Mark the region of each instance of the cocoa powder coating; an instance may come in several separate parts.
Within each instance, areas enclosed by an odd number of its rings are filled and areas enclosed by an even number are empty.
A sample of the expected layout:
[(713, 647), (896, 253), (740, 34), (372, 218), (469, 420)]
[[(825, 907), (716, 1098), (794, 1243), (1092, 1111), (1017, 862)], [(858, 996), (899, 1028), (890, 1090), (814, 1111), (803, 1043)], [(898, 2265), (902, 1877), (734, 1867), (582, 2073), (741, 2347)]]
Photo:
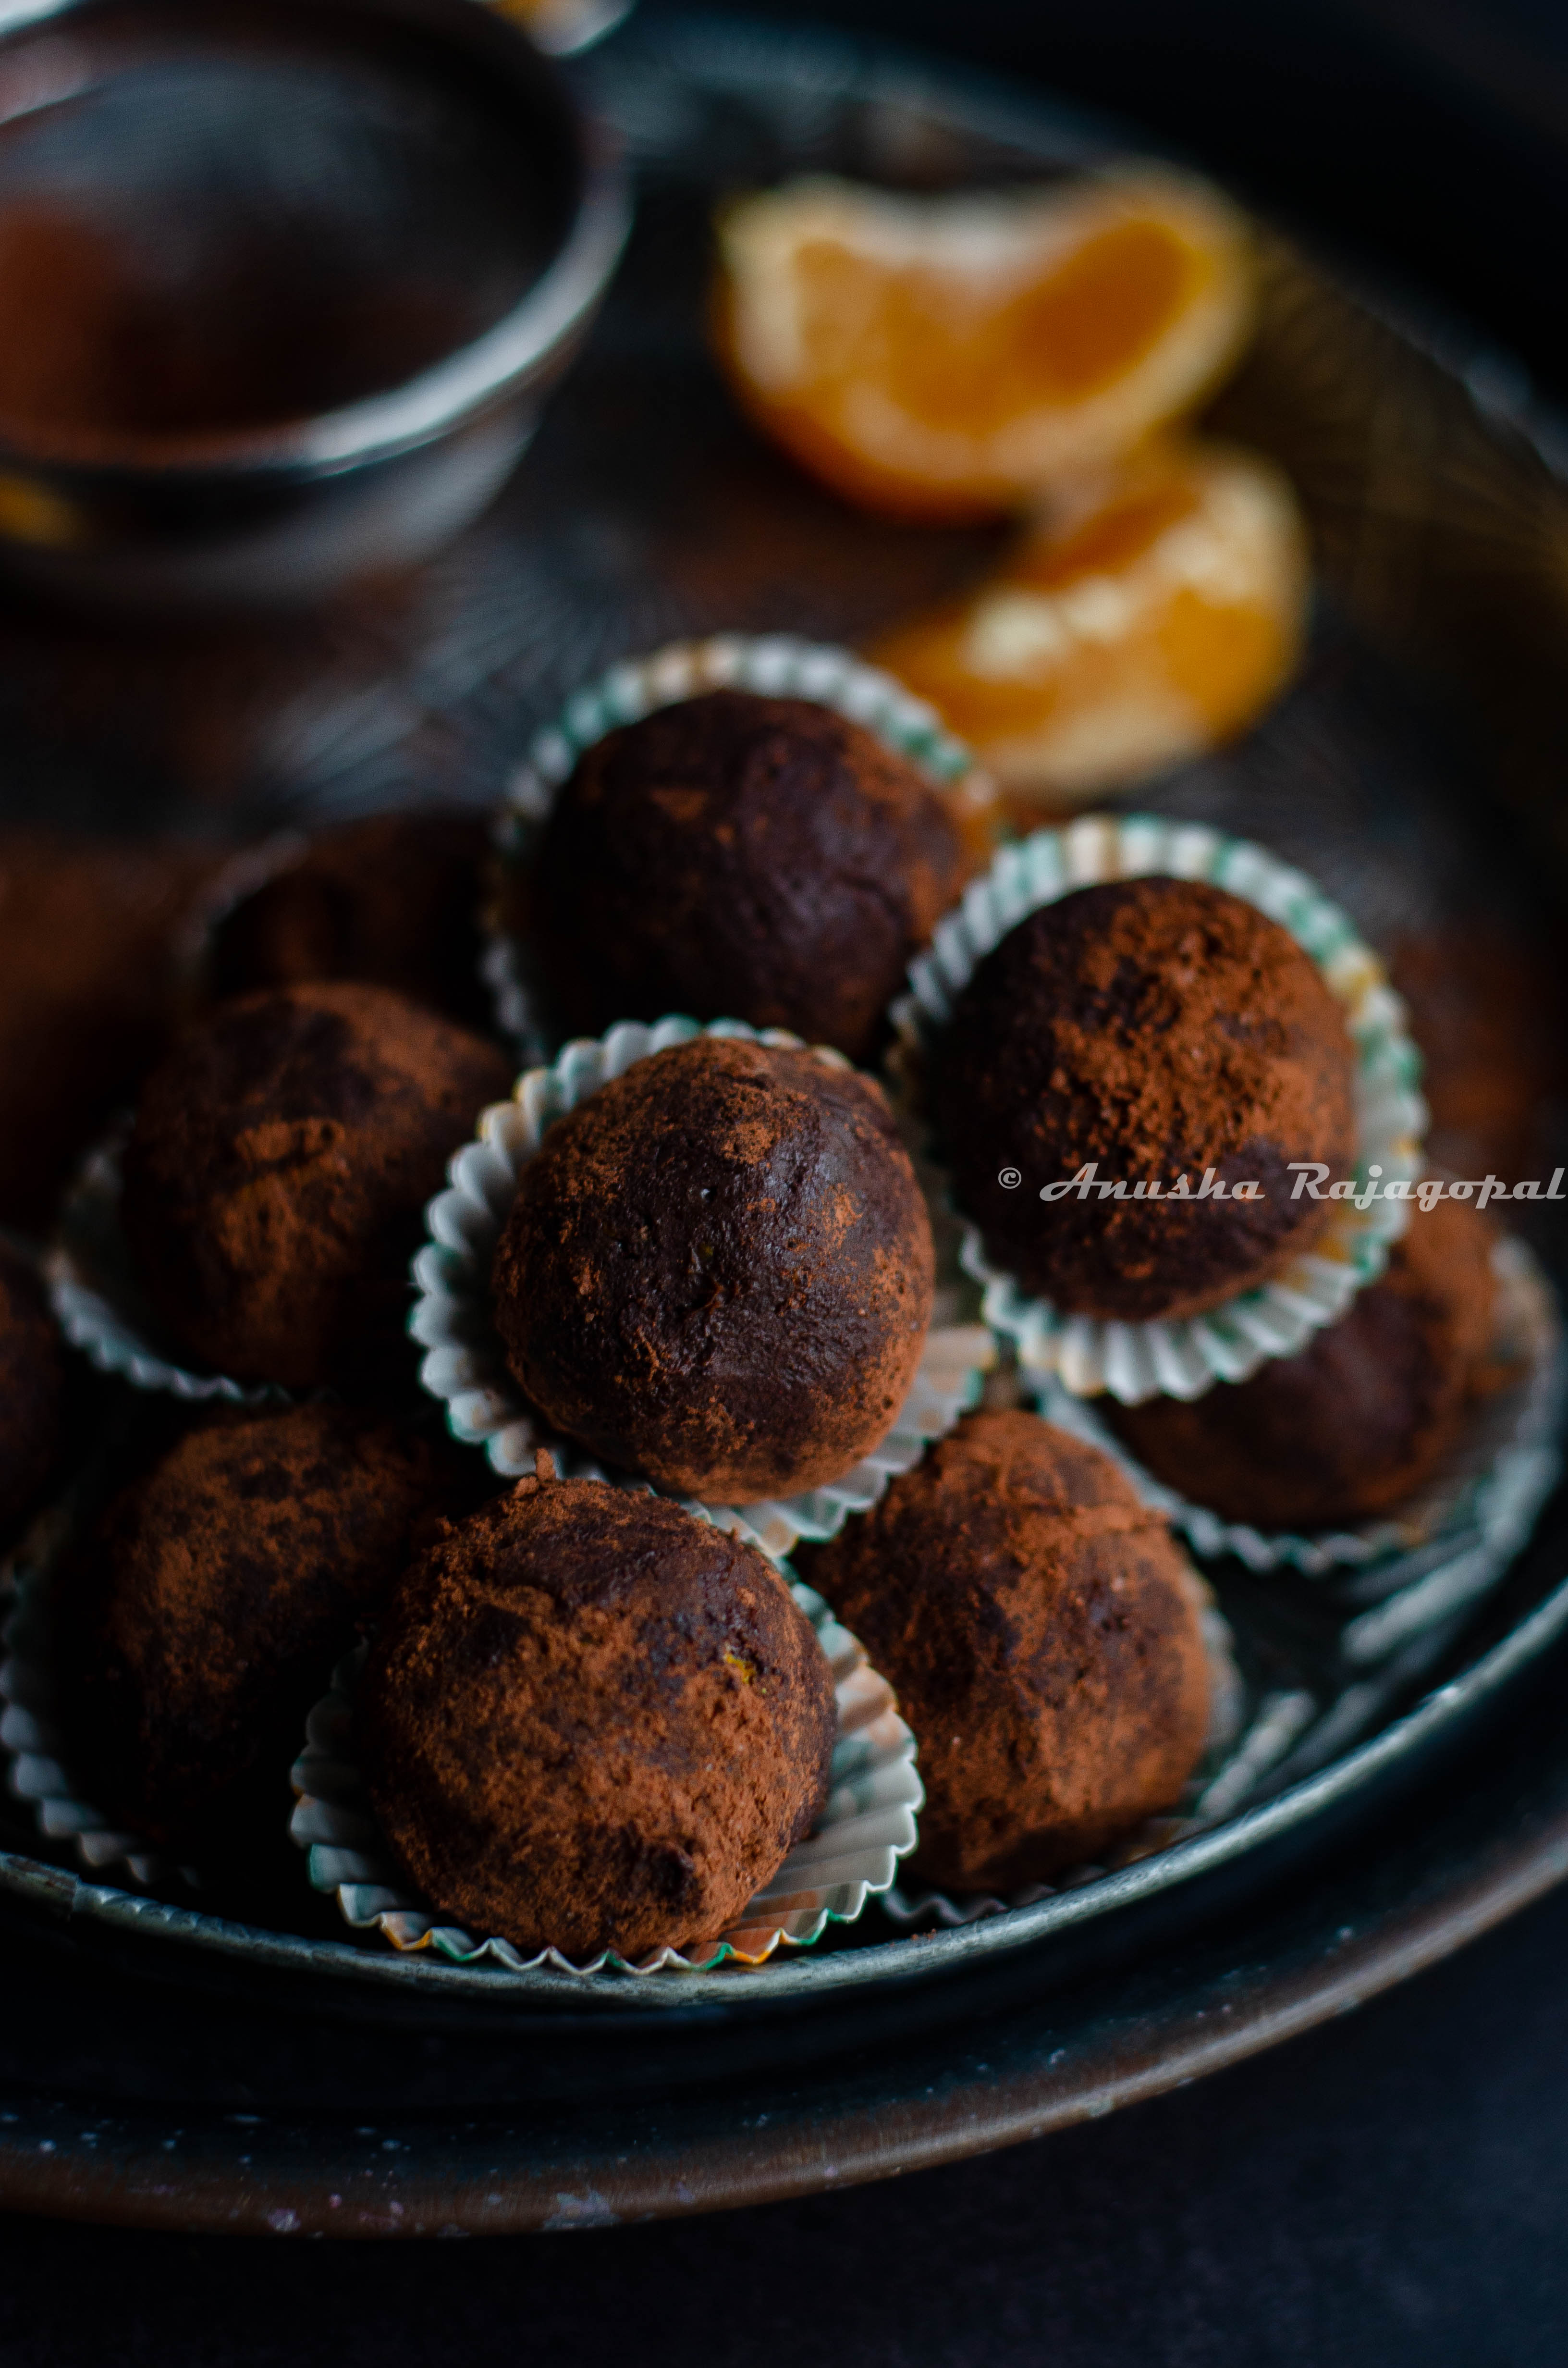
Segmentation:
[(932, 1232), (913, 1169), (881, 1095), (870, 1082), (799, 1052), (728, 1039), (699, 1039), (643, 1059), (554, 1124), (525, 1174), (493, 1262), (493, 1308), (512, 1371), (528, 1399), (558, 1430), (675, 1493), (742, 1503), (815, 1486), (840, 1476), (889, 1432), (911, 1386), (929, 1325), (934, 1286)]
[[(1329, 1201), (1292, 1197), (1291, 1161), (1325, 1161), (1335, 1178), (1355, 1173), (1354, 1053), (1342, 1012), (1313, 962), (1283, 928), (1236, 896), (1204, 883), (1153, 878), (1085, 887), (1026, 916), (976, 968), (932, 1053), (931, 1108), (960, 1207), (981, 1226), (990, 1258), (1069, 1314), (1135, 1321), (1194, 1315), (1269, 1278), (1319, 1236), (1334, 1212)], [(1097, 1162), (1097, 1181), (1126, 1184), (1126, 1198), (1038, 1198), (1040, 1187), (1069, 1178)], [(1210, 1168), (1227, 1197), (1133, 1200), (1135, 1183), (1154, 1180), (1167, 1192), (1184, 1176), (1193, 1196)], [(1259, 1184), (1263, 1198), (1239, 1201), (1229, 1195), (1242, 1180)], [(1004, 1171), (1023, 1178), (1013, 1190), (998, 1181)]]
[(929, 1879), (960, 1891), (1013, 1890), (1087, 1861), (1177, 1799), (1205, 1745), (1210, 1676), (1185, 1559), (1158, 1518), (1144, 1507), (1109, 1458), (1028, 1413), (1011, 1411), (971, 1415), (891, 1487), (879, 1504), (800, 1563), (892, 1684), (916, 1738), (926, 1794), (915, 1867)]
[(61, 1452), (66, 1391), (66, 1356), (43, 1286), (32, 1262), (0, 1241), (0, 1547), (4, 1546), (45, 1492)]
[(1472, 1206), (1444, 1200), (1426, 1213), (1415, 1208), (1381, 1280), (1359, 1292), (1346, 1315), (1292, 1359), (1271, 1360), (1241, 1384), (1220, 1383), (1190, 1404), (1165, 1398), (1109, 1411), (1116, 1432), (1153, 1474), (1228, 1520), (1276, 1530), (1318, 1531), (1398, 1507), (1435, 1474), (1450, 1450), (1490, 1357), (1495, 1287), (1490, 1258), (1493, 1229)]
[(216, 998), (319, 979), (354, 979), (386, 986), (467, 1025), (487, 1025), (491, 1002), (480, 975), (481, 944), (479, 916), (491, 830), (487, 816), (464, 813), (413, 812), (375, 815), (319, 833), (296, 859), (227, 913), (214, 931), (210, 958), (210, 985)]
[(353, 983), (316, 983), (236, 999), (189, 1031), (146, 1082), (125, 1156), (123, 1213), (127, 1241), (156, 1312), (185, 1353), (226, 1373), (302, 1387), (332, 1381), (380, 1382), (404, 1366), (409, 1260), (421, 1236), (422, 1212), (483, 1106), (506, 1096), (512, 1067), (499, 1049), (384, 989)]
[(432, 1518), (449, 1507), (456, 1484), (441, 1447), (358, 1410), (316, 1406), (212, 1419), (184, 1436), (114, 1497), (57, 1576), (54, 1611), (66, 1727), (97, 1790), (93, 1795), (116, 1822), (179, 1855), (231, 1854), (234, 1840), (282, 1837), (289, 1815), (289, 1770), (303, 1741), (305, 1718), (367, 1614), (403, 1566)]
[(812, 701), (725, 690), (681, 702), (613, 732), (584, 754), (556, 803), (543, 839), (530, 903), (543, 974), (566, 1033), (602, 1034), (618, 1018), (656, 1019), (670, 1011), (787, 1029), (863, 1061), (872, 1051), (908, 962), (959, 890), (964, 865), (959, 837), (939, 797), (917, 771), (858, 724)]
[(500, 1935), (528, 1953), (553, 1946), (579, 1960), (613, 1947), (629, 1959), (710, 1941), (741, 1912), (822, 1813), (836, 1727), (832, 1673), (812, 1629), (767, 1557), (667, 1502), (592, 1483), (528, 1480), (448, 1533), (399, 1584), (363, 1674), (356, 1708), (356, 1748), (387, 1841), (422, 1896), (476, 1936)]

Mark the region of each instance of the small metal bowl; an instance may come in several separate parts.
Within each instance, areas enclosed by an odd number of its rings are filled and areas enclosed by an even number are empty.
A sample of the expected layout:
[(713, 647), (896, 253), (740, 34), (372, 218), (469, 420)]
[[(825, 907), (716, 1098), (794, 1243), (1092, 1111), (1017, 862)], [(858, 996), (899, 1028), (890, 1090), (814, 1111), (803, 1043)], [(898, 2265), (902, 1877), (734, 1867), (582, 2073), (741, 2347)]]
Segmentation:
[(566, 368), (610, 282), (631, 220), (625, 176), (557, 73), (517, 27), (472, 0), (7, 0), (0, 7), (0, 564), (56, 594), (137, 609), (314, 600), (355, 578), (415, 563), (460, 530), (496, 493), (528, 442), (544, 396)]

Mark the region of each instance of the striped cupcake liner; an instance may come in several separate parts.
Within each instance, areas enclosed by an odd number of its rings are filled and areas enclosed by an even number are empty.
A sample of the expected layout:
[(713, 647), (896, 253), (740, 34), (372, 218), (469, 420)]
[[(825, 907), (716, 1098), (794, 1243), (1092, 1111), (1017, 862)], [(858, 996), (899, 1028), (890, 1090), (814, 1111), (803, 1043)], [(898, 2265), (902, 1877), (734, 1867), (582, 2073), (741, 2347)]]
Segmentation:
[[(555, 723), (538, 734), (509, 781), (497, 838), (504, 865), (524, 864), (560, 791), (584, 753), (613, 731), (665, 707), (722, 688), (804, 700), (830, 708), (869, 731), (942, 791), (988, 794), (988, 785), (967, 747), (948, 732), (934, 711), (890, 676), (841, 649), (785, 635), (753, 637), (731, 634), (669, 645), (649, 655), (623, 661), (573, 697)], [(530, 1064), (549, 1059), (560, 1044), (538, 982), (529, 975), (525, 949), (503, 929), (492, 929), (483, 962), (499, 1026)]]
[[(1418, 1178), (1426, 1111), (1418, 1089), (1420, 1057), (1407, 1030), (1403, 1005), (1343, 913), (1306, 876), (1257, 846), (1196, 825), (1153, 817), (1096, 815), (1004, 848), (909, 968), (909, 991), (894, 1004), (895, 1065), (915, 1097), (926, 1047), (951, 1017), (955, 1000), (983, 958), (1028, 915), (1086, 885), (1147, 875), (1204, 881), (1227, 890), (1279, 922), (1313, 958), (1343, 1009), (1355, 1048), (1358, 1174), (1363, 1186), (1372, 1165), (1381, 1166), (1382, 1185)], [(982, 1289), (984, 1320), (1013, 1343), (1021, 1364), (1031, 1376), (1051, 1375), (1075, 1397), (1108, 1392), (1130, 1405), (1160, 1393), (1193, 1398), (1219, 1381), (1244, 1381), (1269, 1358), (1290, 1356), (1344, 1313), (1357, 1292), (1382, 1271), (1390, 1245), (1404, 1228), (1406, 1202), (1378, 1197), (1364, 1209), (1342, 1200), (1314, 1249), (1293, 1258), (1278, 1277), (1201, 1315), (1138, 1324), (1068, 1315), (990, 1258), (979, 1227), (962, 1218), (961, 1264)]]
[[(423, 1386), (446, 1407), (449, 1429), (462, 1442), (483, 1445), (495, 1472), (509, 1478), (532, 1472), (537, 1448), (547, 1447), (570, 1474), (598, 1469), (545, 1430), (522, 1399), (508, 1369), (489, 1302), (492, 1259), (522, 1175), (551, 1122), (645, 1056), (700, 1036), (729, 1037), (790, 1049), (804, 1049), (794, 1036), (725, 1020), (707, 1027), (677, 1015), (655, 1023), (620, 1022), (603, 1038), (570, 1043), (551, 1067), (530, 1069), (519, 1079), (511, 1100), (483, 1112), (476, 1139), (453, 1156), (448, 1189), (428, 1205), (429, 1240), (413, 1262), (418, 1297), (408, 1327), (426, 1352), (419, 1373)], [(788, 1497), (739, 1507), (688, 1500), (688, 1507), (780, 1559), (801, 1538), (818, 1542), (835, 1535), (851, 1513), (865, 1510), (979, 1399), (984, 1372), (994, 1359), (994, 1342), (983, 1325), (933, 1326), (911, 1391), (888, 1437), (835, 1483)], [(825, 1065), (842, 1070), (851, 1065), (835, 1051), (810, 1047)]]
[(885, 1681), (871, 1669), (859, 1645), (813, 1590), (793, 1580), (790, 1593), (813, 1627), (833, 1670), (837, 1719), (828, 1800), (819, 1822), (712, 1947), (697, 1956), (666, 1947), (636, 1963), (608, 1948), (582, 1964), (552, 1947), (527, 1956), (506, 1939), (475, 1937), (441, 1920), (404, 1884), (380, 1832), (350, 1746), (354, 1694), (369, 1647), (362, 1645), (339, 1666), (329, 1692), (310, 1714), (305, 1748), (292, 1772), (298, 1799), (290, 1831), (308, 1857), (309, 1880), (318, 1892), (335, 1895), (343, 1918), (356, 1930), (377, 1930), (398, 1951), (426, 1951), (452, 1964), (492, 1964), (516, 1973), (543, 1967), (582, 1975), (707, 1973), (728, 1962), (759, 1965), (780, 1947), (809, 1948), (832, 1923), (854, 1923), (872, 1896), (889, 1891), (900, 1861), (915, 1849), (923, 1792), (915, 1766), (915, 1743)]

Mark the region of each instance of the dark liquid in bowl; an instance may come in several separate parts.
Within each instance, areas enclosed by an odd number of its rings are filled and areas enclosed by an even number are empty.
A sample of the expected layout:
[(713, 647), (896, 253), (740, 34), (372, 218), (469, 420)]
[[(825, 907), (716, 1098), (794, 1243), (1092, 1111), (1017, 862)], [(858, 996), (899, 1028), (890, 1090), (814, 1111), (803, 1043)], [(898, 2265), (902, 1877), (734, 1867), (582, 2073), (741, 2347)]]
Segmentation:
[(494, 325), (526, 293), (564, 238), (578, 177), (570, 126), (543, 79), (531, 104), (426, 34), (327, 7), (109, 3), (0, 44), (0, 429), (74, 445), (221, 435), (309, 417), (396, 386)]

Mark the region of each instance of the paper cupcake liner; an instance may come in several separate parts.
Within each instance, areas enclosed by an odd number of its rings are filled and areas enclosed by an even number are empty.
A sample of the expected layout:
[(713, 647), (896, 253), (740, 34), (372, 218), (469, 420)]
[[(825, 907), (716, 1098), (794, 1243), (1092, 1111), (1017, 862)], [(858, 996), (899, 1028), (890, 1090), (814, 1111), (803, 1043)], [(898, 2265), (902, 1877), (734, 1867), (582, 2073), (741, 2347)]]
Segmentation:
[(871, 1669), (859, 1645), (814, 1591), (794, 1580), (790, 1590), (819, 1638), (833, 1671), (837, 1716), (829, 1798), (819, 1824), (707, 1952), (697, 1958), (667, 1947), (635, 1964), (608, 1949), (580, 1964), (552, 1946), (528, 1957), (504, 1938), (478, 1939), (437, 1918), (406, 1886), (380, 1834), (362, 1777), (349, 1754), (353, 1695), (369, 1647), (362, 1645), (338, 1667), (330, 1691), (310, 1714), (307, 1746), (292, 1772), (298, 1801), (290, 1829), (297, 1844), (309, 1852), (309, 1879), (317, 1892), (335, 1893), (346, 1921), (357, 1930), (377, 1930), (398, 1950), (427, 1949), (454, 1964), (492, 1963), (517, 1972), (546, 1966), (580, 1975), (707, 1972), (729, 1961), (759, 1965), (780, 1946), (810, 1947), (831, 1922), (855, 1922), (870, 1896), (889, 1890), (899, 1861), (915, 1847), (923, 1792), (915, 1766), (915, 1740), (897, 1712), (891, 1687)]
[[(893, 1006), (898, 1067), (915, 1094), (925, 1048), (980, 962), (1025, 916), (1085, 885), (1148, 875), (1205, 881), (1227, 890), (1278, 921), (1313, 958), (1342, 1007), (1355, 1047), (1358, 1171), (1381, 1164), (1383, 1184), (1418, 1177), (1426, 1110), (1417, 1089), (1421, 1060), (1406, 1029), (1404, 1007), (1343, 913), (1305, 876), (1260, 848), (1201, 826), (1153, 817), (1095, 815), (1005, 848), (934, 933), (932, 946), (909, 966), (910, 991)], [(980, 1228), (965, 1219), (961, 1263), (983, 1290), (984, 1320), (1014, 1342), (1020, 1362), (1033, 1373), (1052, 1373), (1076, 1397), (1108, 1391), (1129, 1405), (1161, 1393), (1191, 1399), (1220, 1381), (1244, 1381), (1269, 1358), (1290, 1356), (1345, 1312), (1356, 1292), (1383, 1270), (1389, 1245), (1404, 1228), (1406, 1202), (1378, 1198), (1364, 1210), (1341, 1201), (1314, 1249), (1296, 1256), (1273, 1281), (1246, 1290), (1204, 1315), (1137, 1324), (1066, 1315), (988, 1258)]]
[(221, 1400), (249, 1406), (298, 1403), (301, 1395), (273, 1383), (247, 1384), (231, 1377), (182, 1364), (161, 1335), (132, 1269), (120, 1224), (121, 1152), (130, 1129), (127, 1121), (88, 1156), (63, 1204), (54, 1242), (46, 1256), (45, 1269), (55, 1315), (68, 1340), (104, 1372), (120, 1376), (139, 1390), (170, 1395), (192, 1403)]
[(1146, 1503), (1182, 1531), (1195, 1550), (1207, 1557), (1234, 1556), (1257, 1573), (1285, 1567), (1315, 1577), (1417, 1553), (1440, 1540), (1472, 1532), (1474, 1543), (1530, 1527), (1562, 1469), (1556, 1437), (1568, 1377), (1562, 1322), (1552, 1287), (1527, 1247), (1516, 1238), (1495, 1244), (1492, 1258), (1499, 1292), (1492, 1357), (1497, 1366), (1515, 1370), (1517, 1378), (1476, 1401), (1444, 1469), (1398, 1510), (1345, 1529), (1311, 1534), (1261, 1531), (1256, 1526), (1231, 1522), (1149, 1474), (1088, 1403), (1047, 1376), (1038, 1395), (1041, 1414), (1113, 1457)]
[(1236, 1658), (1233, 1631), (1206, 1580), (1190, 1568), (1184, 1573), (1184, 1587), (1197, 1609), (1210, 1671), (1210, 1716), (1202, 1755), (1176, 1811), (1134, 1827), (1102, 1861), (1062, 1872), (1051, 1882), (1030, 1884), (1006, 1897), (989, 1893), (956, 1896), (928, 1884), (914, 1891), (892, 1885), (881, 1904), (893, 1921), (905, 1925), (935, 1919), (950, 1927), (980, 1920), (1060, 1892), (1084, 1887), (1117, 1868), (1153, 1855), (1210, 1821), (1199, 1816), (1201, 1800), (1244, 1742), (1246, 1691)]
[(74, 1524), (74, 1507), (69, 1500), (40, 1518), (8, 1565), (0, 1565), (0, 1586), (8, 1585), (12, 1601), (0, 1631), (0, 1749), (6, 1759), (7, 1790), (31, 1807), (41, 1837), (52, 1844), (68, 1843), (84, 1870), (97, 1880), (108, 1878), (138, 1889), (167, 1888), (176, 1879), (194, 1887), (197, 1878), (191, 1871), (170, 1866), (143, 1839), (117, 1827), (90, 1799), (70, 1767), (70, 1752), (57, 1715), (49, 1606), (54, 1564)]
[[(625, 660), (572, 698), (557, 723), (538, 734), (507, 784), (507, 808), (497, 835), (503, 859), (516, 864), (524, 859), (581, 755), (611, 731), (669, 705), (720, 689), (739, 689), (771, 697), (792, 697), (829, 707), (867, 729), (945, 791), (971, 780), (980, 791), (986, 784), (971, 753), (945, 728), (936, 712), (889, 675), (866, 664), (846, 650), (787, 636), (725, 635), (668, 645), (647, 656)], [(499, 1026), (530, 1064), (550, 1058), (561, 1042), (517, 939), (494, 930), (483, 962)]]
[[(524, 1170), (551, 1122), (647, 1055), (700, 1036), (729, 1037), (790, 1049), (804, 1049), (796, 1036), (724, 1020), (706, 1027), (676, 1015), (655, 1023), (620, 1022), (602, 1039), (574, 1041), (551, 1067), (531, 1069), (519, 1079), (511, 1100), (483, 1112), (477, 1136), (450, 1161), (450, 1188), (428, 1204), (429, 1240), (413, 1262), (418, 1297), (408, 1329), (426, 1351), (419, 1372), (424, 1387), (446, 1406), (449, 1428), (459, 1440), (483, 1445), (495, 1472), (511, 1478), (532, 1472), (536, 1449), (547, 1446), (569, 1472), (585, 1468), (581, 1452), (559, 1442), (524, 1404), (508, 1369), (489, 1306), (489, 1278), (494, 1253)], [(864, 1511), (977, 1401), (994, 1348), (983, 1326), (933, 1326), (911, 1391), (891, 1431), (880, 1445), (833, 1484), (782, 1499), (735, 1507), (688, 1499), (690, 1508), (781, 1558), (801, 1538), (820, 1542), (835, 1535), (851, 1512)], [(842, 1054), (811, 1047), (826, 1066), (849, 1069)]]

